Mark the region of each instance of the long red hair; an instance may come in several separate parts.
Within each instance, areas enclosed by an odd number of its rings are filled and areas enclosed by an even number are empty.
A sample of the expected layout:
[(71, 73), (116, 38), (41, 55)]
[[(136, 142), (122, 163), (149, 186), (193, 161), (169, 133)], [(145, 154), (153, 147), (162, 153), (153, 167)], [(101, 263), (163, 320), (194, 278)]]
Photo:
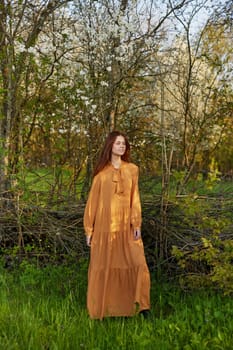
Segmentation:
[(118, 131), (113, 131), (111, 132), (110, 132), (105, 141), (105, 143), (101, 152), (93, 173), (93, 176), (97, 175), (111, 160), (112, 150), (113, 145), (117, 137), (120, 136), (124, 137), (125, 141), (126, 147), (125, 153), (121, 156), (121, 159), (127, 162), (129, 162), (130, 154), (130, 146), (129, 142), (127, 138), (122, 132)]

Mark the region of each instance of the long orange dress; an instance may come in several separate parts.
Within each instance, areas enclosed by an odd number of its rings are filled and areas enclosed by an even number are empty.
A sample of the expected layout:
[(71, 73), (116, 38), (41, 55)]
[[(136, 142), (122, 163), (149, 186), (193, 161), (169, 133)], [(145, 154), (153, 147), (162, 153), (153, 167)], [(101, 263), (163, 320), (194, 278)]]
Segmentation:
[(94, 319), (101, 319), (107, 316), (131, 316), (140, 311), (150, 308), (150, 277), (148, 267), (145, 259), (143, 243), (141, 239), (135, 240), (133, 236), (133, 229), (141, 227), (141, 206), (138, 185), (138, 168), (136, 165), (122, 161), (120, 169), (116, 169), (110, 164), (108, 165), (94, 177), (92, 185), (86, 205), (84, 215), (84, 227), (86, 235), (92, 235), (89, 269), (88, 274), (87, 307), (90, 317)]

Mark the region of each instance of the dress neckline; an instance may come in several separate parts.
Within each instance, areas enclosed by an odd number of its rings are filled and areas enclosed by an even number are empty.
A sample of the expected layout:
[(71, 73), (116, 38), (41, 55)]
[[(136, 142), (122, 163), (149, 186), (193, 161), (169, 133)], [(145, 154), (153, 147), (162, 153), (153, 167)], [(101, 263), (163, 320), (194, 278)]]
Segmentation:
[(122, 168), (123, 162), (122, 160), (119, 167), (115, 167), (110, 160), (110, 166), (115, 170), (120, 170)]

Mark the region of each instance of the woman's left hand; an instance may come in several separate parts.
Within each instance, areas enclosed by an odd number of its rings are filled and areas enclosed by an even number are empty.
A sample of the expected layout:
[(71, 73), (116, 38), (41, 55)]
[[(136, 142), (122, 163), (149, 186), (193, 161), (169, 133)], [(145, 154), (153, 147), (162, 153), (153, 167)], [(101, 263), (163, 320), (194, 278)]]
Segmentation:
[(91, 246), (91, 242), (92, 236), (90, 235), (88, 236), (86, 236), (86, 243), (89, 248)]
[(141, 238), (141, 232), (140, 228), (136, 228), (135, 230), (134, 228), (134, 239), (137, 240)]

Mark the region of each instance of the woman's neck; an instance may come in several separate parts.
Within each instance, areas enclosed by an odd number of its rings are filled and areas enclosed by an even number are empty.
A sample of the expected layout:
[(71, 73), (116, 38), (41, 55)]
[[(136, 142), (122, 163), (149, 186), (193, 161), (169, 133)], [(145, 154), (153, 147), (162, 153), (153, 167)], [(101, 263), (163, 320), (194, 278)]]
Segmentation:
[(121, 161), (121, 156), (113, 155), (111, 157), (111, 163), (114, 167), (115, 168), (117, 169), (120, 168), (122, 160)]

